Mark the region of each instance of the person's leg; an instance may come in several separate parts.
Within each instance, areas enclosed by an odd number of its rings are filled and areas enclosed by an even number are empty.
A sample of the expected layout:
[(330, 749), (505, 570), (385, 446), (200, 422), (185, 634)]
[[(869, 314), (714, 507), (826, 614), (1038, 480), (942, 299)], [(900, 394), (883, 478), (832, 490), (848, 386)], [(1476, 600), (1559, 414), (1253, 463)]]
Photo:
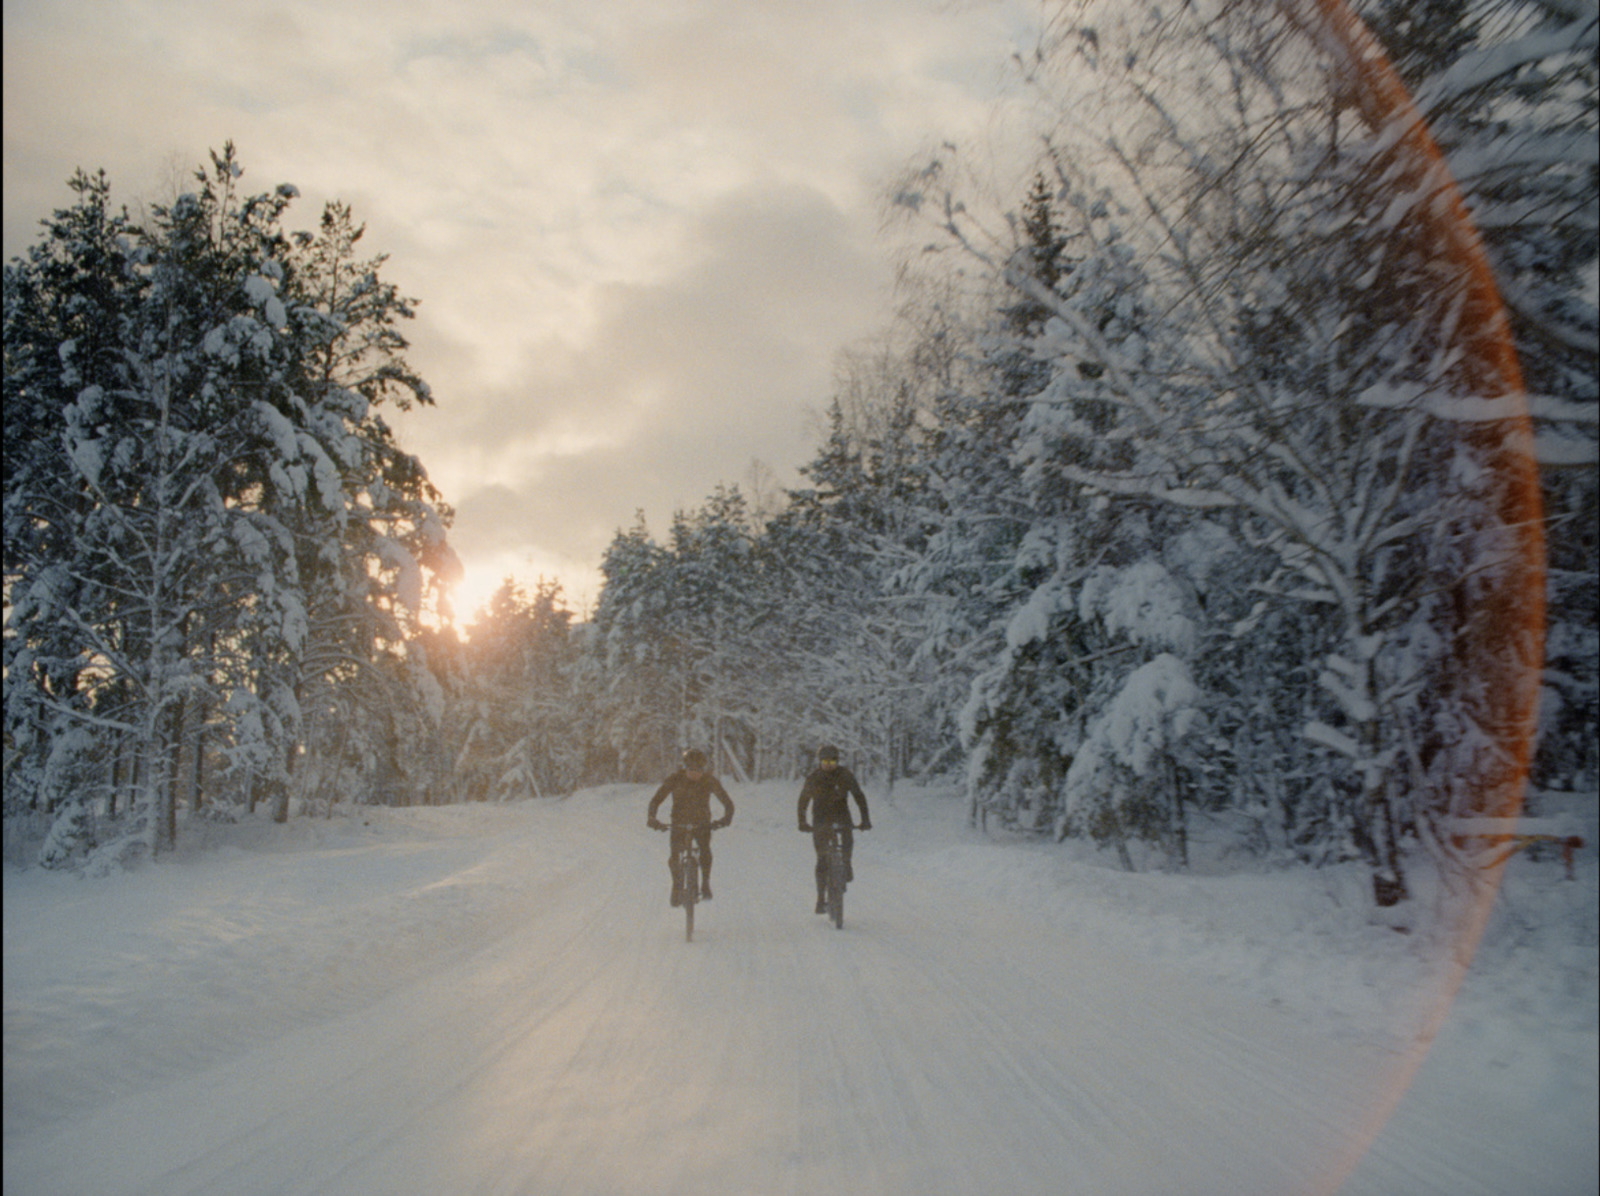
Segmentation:
[(825, 854), (826, 832), (821, 825), (814, 827), (813, 836), (816, 859), (814, 871), (817, 891), (816, 913), (821, 914), (826, 912), (826, 858)]
[(695, 832), (700, 848), (702, 898), (710, 899), (712, 895), (709, 882), (712, 868), (711, 833), (709, 826)]
[(827, 829), (819, 825), (813, 829), (813, 841), (816, 858), (814, 870), (817, 886), (820, 893), (824, 889), (826, 878)]
[(686, 843), (687, 829), (678, 825), (673, 824), (669, 834), (669, 849), (668, 864), (672, 882), (671, 903), (675, 906), (681, 904), (682, 896), (682, 887), (681, 878), (678, 873), (678, 853)]

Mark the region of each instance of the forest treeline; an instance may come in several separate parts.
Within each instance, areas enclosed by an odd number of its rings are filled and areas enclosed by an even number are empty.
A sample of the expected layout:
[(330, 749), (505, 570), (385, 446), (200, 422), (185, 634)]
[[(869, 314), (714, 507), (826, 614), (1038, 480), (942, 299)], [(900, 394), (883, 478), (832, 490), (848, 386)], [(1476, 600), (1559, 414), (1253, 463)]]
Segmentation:
[(199, 189), (135, 225), (93, 176), (5, 277), (5, 809), (9, 840), (31, 829), (48, 864), (170, 846), (180, 808), (218, 818), (265, 801), (279, 818), (341, 799), (409, 803), (547, 796), (599, 781), (657, 779), (692, 744), (733, 780), (796, 776), (821, 741), (837, 743), (866, 776), (958, 780), (982, 824), (1101, 843), (1129, 868), (1145, 857), (1183, 867), (1197, 821), (1242, 850), (1303, 861), (1366, 860), (1380, 905), (1405, 898), (1407, 853), (1455, 851), (1454, 820), (1505, 811), (1531, 768), (1531, 794), (1594, 793), (1597, 781), (1596, 463), (1597, 13), (1590, 0), (1371, 0), (1365, 27), (1318, 0), (1181, 5), (1056, 3), (1017, 70), (1038, 120), (1035, 158), (1013, 194), (998, 196), (955, 146), (909, 168), (891, 199), (908, 255), (900, 316), (878, 339), (843, 352), (823, 436), (798, 485), (773, 497), (724, 484), (656, 537), (641, 518), (607, 548), (596, 609), (580, 622), (554, 584), (506, 585), (466, 629), (438, 619), (435, 592), (452, 579), (448, 508), (384, 423), (384, 408), (431, 400), (402, 357), (411, 302), (382, 281), (347, 208), (330, 205), (315, 234), (282, 231), (291, 190), (246, 197), (231, 146), (198, 176)]

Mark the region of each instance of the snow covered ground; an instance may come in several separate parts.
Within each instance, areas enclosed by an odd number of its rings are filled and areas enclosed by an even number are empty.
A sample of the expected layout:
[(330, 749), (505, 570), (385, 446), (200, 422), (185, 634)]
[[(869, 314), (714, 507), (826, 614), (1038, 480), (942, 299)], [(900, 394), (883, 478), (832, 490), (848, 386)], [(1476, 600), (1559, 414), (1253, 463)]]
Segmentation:
[(811, 914), (809, 839), (793, 831), (795, 786), (733, 787), (740, 815), (716, 840), (715, 900), (702, 908), (693, 945), (666, 900), (665, 839), (643, 827), (648, 787), (615, 785), (554, 802), (400, 810), (348, 807), (329, 819), (187, 827), (180, 859), (99, 880), (4, 869), (4, 1178), (7, 1195), (151, 1193), (1067, 1193), (1185, 1196), (1338, 1192), (1356, 1196), (1589, 1194), (1600, 1177), (1597, 1084), (1597, 869), (1591, 845), (1568, 883), (1559, 862), (1515, 858), (1480, 950), (1425, 1060), (1421, 1046), (1454, 985), (1450, 943), (1425, 915), (1450, 897), (1423, 875), (1412, 925), (1372, 917), (1359, 871), (1127, 874), (1087, 850), (992, 840), (966, 829), (958, 801), (939, 791), (873, 792), (875, 831), (862, 835), (842, 933)]

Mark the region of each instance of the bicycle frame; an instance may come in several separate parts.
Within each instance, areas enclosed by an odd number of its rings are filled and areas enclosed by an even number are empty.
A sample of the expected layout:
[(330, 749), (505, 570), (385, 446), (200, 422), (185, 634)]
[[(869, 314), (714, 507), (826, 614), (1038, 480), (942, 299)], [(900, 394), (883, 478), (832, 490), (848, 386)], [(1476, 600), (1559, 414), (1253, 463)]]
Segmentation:
[(843, 899), (846, 886), (844, 852), (841, 832), (842, 824), (828, 823), (821, 825), (824, 868), (824, 897), (828, 914), (836, 929), (842, 929), (843, 917)]
[(685, 941), (692, 942), (694, 926), (694, 909), (700, 898), (701, 872), (701, 852), (698, 832), (709, 829), (710, 824), (673, 824), (668, 833), (682, 832), (673, 854), (673, 868), (677, 890), (686, 918)]

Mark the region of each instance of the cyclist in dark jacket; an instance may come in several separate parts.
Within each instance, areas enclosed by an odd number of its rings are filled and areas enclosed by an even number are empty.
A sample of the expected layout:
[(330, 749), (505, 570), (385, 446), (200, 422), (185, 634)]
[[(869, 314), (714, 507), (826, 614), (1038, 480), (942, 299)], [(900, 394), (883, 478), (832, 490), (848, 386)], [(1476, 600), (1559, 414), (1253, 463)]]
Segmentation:
[(852, 880), (853, 833), (848, 798), (853, 795), (860, 810), (860, 830), (871, 830), (871, 824), (865, 795), (851, 770), (840, 765), (838, 748), (826, 746), (818, 751), (818, 767), (809, 774), (802, 787), (797, 810), (799, 830), (812, 832), (816, 855), (815, 874), (818, 895), (815, 913), (825, 914), (825, 826), (837, 826), (844, 858), (846, 883)]
[[(650, 801), (647, 813), (647, 825), (653, 829), (667, 829), (657, 818), (657, 811), (669, 795), (674, 799), (670, 816), (669, 865), (673, 882), (671, 905), (680, 905), (680, 880), (676, 871), (677, 854), (691, 835), (698, 841), (702, 874), (700, 897), (709, 901), (712, 897), (709, 879), (712, 863), (710, 844), (711, 829), (729, 826), (734, 813), (734, 804), (716, 777), (707, 771), (707, 758), (702, 751), (690, 750), (684, 754), (683, 768), (669, 776)], [(710, 797), (718, 797), (723, 813), (721, 819), (712, 821), (710, 811)]]

